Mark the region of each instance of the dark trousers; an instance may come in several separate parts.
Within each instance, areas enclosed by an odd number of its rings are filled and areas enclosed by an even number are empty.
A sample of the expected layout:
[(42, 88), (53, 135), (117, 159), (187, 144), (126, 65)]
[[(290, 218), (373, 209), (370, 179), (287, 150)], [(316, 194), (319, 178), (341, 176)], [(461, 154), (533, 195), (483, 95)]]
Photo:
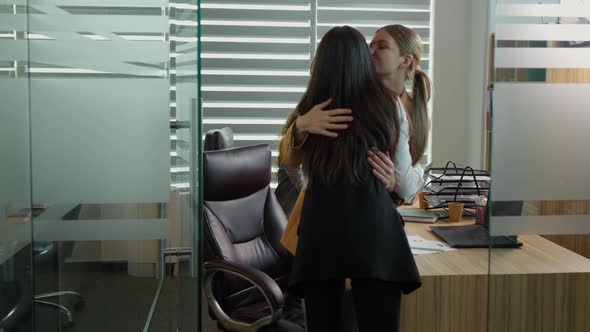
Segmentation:
[[(374, 279), (352, 279), (352, 295), (355, 314), (359, 332), (399, 332), (401, 292), (397, 284)], [(303, 286), (306, 312), (307, 332), (334, 332), (349, 331), (349, 327), (339, 326), (343, 319), (343, 311), (342, 301), (345, 290), (344, 280), (308, 281)]]

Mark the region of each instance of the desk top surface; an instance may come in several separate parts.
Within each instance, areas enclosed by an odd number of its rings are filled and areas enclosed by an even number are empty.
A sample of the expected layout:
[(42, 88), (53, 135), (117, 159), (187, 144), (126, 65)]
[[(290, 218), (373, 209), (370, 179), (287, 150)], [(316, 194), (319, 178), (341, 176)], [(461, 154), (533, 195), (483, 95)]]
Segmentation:
[[(461, 249), (450, 252), (428, 254), (414, 256), (422, 276), (459, 275), (485, 275), (489, 273), (494, 275), (509, 274), (573, 273), (590, 273), (590, 260), (537, 235), (521, 235), (518, 239), (523, 242), (522, 248), (514, 249), (495, 248), (491, 250), (487, 248), (479, 248)], [(429, 240), (442, 241), (429, 229), (432, 224), (406, 222), (405, 228), (407, 235), (417, 235)], [(453, 226), (473, 224), (473, 219), (467, 219), (458, 223), (453, 223), (446, 221), (437, 221), (436, 226)]]

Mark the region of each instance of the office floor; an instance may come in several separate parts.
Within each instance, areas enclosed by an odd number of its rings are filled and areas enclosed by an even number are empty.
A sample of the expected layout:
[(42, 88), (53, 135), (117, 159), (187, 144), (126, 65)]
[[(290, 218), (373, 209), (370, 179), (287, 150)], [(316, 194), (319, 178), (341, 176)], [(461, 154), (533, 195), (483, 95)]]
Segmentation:
[[(137, 332), (143, 331), (160, 281), (153, 277), (136, 277), (129, 274), (126, 263), (61, 263), (59, 273), (50, 269), (53, 262), (48, 262), (45, 268), (40, 267), (35, 270), (35, 294), (64, 290), (76, 291), (85, 298), (85, 306), (79, 310), (74, 310), (75, 301), (71, 298), (60, 298), (58, 302), (72, 310), (75, 324), (68, 328), (62, 324), (66, 322), (64, 315), (54, 308), (40, 305), (35, 306), (34, 324), (36, 329), (32, 330), (31, 322), (25, 322), (18, 328), (9, 332)], [(197, 282), (193, 278), (169, 276), (165, 279), (153, 317), (149, 326), (148, 332), (183, 332), (187, 331), (218, 332), (216, 322), (209, 317), (205, 298), (202, 294), (201, 302), (195, 300), (198, 296)], [(346, 315), (344, 324), (348, 328), (354, 326), (354, 322), (350, 320), (353, 315)], [(187, 275), (188, 267), (186, 263), (179, 266), (180, 275)], [(198, 329), (198, 310), (201, 310), (202, 328)], [(346, 311), (353, 307), (350, 302)]]
[[(116, 332), (143, 331), (159, 282), (156, 278), (130, 276), (125, 268), (126, 264), (68, 263), (63, 265), (58, 278), (55, 272), (45, 271), (36, 271), (36, 293), (64, 290), (78, 291), (85, 298), (85, 306), (79, 311), (74, 310), (74, 300), (65, 298), (60, 298), (59, 303), (71, 309), (76, 323), (69, 329), (64, 326), (65, 317), (53, 308), (36, 305), (35, 310), (35, 319), (36, 332), (100, 332), (109, 331)], [(196, 331), (197, 317), (198, 304), (194, 299), (197, 294), (194, 279), (168, 276), (164, 284), (148, 331), (156, 332)], [(203, 332), (217, 332), (216, 323), (209, 318), (206, 308), (202, 308)], [(14, 332), (31, 331), (29, 327), (19, 329)]]
[[(61, 324), (65, 321), (63, 316), (55, 309), (42, 306), (36, 306), (35, 318), (36, 332), (138, 332), (143, 330), (159, 282), (156, 278), (134, 277), (129, 275), (124, 263), (119, 265), (91, 263), (66, 263), (60, 272), (59, 285), (54, 273), (36, 273), (36, 283), (37, 293), (42, 292), (55, 291), (56, 289), (77, 291), (85, 298), (85, 306), (81, 311), (73, 311), (75, 323), (69, 330)], [(199, 304), (195, 299), (197, 295), (197, 284), (193, 278), (168, 276), (165, 280), (148, 332), (175, 332), (196, 331), (198, 324), (197, 310), (201, 310), (202, 332), (219, 332), (216, 323), (209, 316), (204, 295)], [(354, 330), (354, 314), (345, 315), (344, 325), (348, 332)], [(64, 298), (60, 303), (70, 308), (74, 308), (74, 301)], [(352, 308), (351, 298), (347, 297), (347, 312)], [(30, 328), (14, 332), (32, 332)]]
[[(60, 298), (59, 303), (71, 309), (73, 313), (75, 325), (69, 330), (73, 332), (80, 331), (142, 331), (158, 284), (156, 278), (138, 278), (130, 276), (119, 268), (103, 264), (98, 265), (84, 264), (65, 264), (64, 270), (60, 272), (59, 282), (54, 273), (36, 273), (35, 283), (36, 293), (47, 292), (58, 290), (71, 290), (79, 292), (85, 298), (85, 304), (83, 308), (77, 311), (73, 310), (75, 301), (70, 298)], [(35, 321), (36, 331), (42, 332), (67, 331), (62, 325), (65, 321), (65, 317), (53, 308), (45, 306), (35, 305)]]

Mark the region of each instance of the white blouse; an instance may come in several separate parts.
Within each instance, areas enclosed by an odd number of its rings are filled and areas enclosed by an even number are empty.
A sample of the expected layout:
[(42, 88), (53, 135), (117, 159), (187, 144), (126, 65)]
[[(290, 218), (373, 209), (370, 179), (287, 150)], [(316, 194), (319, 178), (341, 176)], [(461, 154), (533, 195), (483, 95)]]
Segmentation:
[(417, 192), (421, 190), (424, 184), (424, 180), (423, 177), (424, 171), (421, 165), (419, 163), (412, 167), (412, 159), (410, 154), (409, 139), (409, 122), (407, 116), (399, 97), (397, 101), (398, 110), (397, 114), (399, 122), (400, 128), (399, 138), (393, 159), (396, 182), (395, 188), (394, 190), (401, 199), (402, 197), (406, 203), (412, 201)]

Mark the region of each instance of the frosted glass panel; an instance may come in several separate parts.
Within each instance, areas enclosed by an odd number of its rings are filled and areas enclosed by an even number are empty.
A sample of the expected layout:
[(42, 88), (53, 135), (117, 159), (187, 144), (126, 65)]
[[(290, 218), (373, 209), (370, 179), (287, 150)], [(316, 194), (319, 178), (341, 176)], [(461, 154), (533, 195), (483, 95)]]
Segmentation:
[(490, 235), (498, 236), (520, 234), (518, 235), (537, 234), (590, 234), (590, 228), (589, 215), (580, 215), (540, 216), (537, 215), (533, 216), (510, 216), (504, 217), (498, 216), (494, 216), (490, 229)]
[(559, 4), (561, 0), (497, 0), (496, 3), (499, 4), (509, 3), (514, 4)]
[[(108, 73), (132, 75), (165, 77), (166, 73), (162, 64), (168, 58), (168, 45), (163, 42), (149, 42), (145, 43), (120, 40), (116, 41), (96, 42), (98, 41), (88, 40), (66, 40), (36, 41), (31, 43), (32, 61), (37, 63), (48, 64), (65, 68), (69, 67)], [(159, 67), (149, 66), (138, 66), (138, 63), (160, 63)], [(39, 65), (35, 65), (34, 68), (47, 67)]]
[(496, 27), (496, 39), (501, 40), (539, 40), (562, 41), (581, 41), (590, 40), (590, 24), (498, 24)]
[[(492, 146), (492, 210), (491, 229), (494, 234), (548, 234), (589, 233), (588, 222), (590, 215), (590, 182), (585, 175), (590, 162), (590, 151), (587, 147), (590, 137), (587, 128), (590, 118), (587, 111), (590, 107), (590, 48), (586, 47), (590, 38), (590, 4), (574, 1), (563, 1), (559, 4), (523, 4), (516, 1), (502, 1), (496, 8), (496, 37), (497, 43), (495, 51), (496, 82), (518, 81), (527, 83), (497, 83), (494, 88)], [(505, 24), (503, 18), (525, 17), (539, 19), (535, 23)], [(547, 15), (558, 20), (547, 20)]]
[(586, 0), (535, 1), (523, 0), (498, 0), (494, 14), (496, 44), (494, 48), (495, 76), (490, 106), (491, 128), (491, 180), (488, 228), (493, 240), (507, 240), (506, 235), (519, 248), (497, 248), (490, 246), (489, 252), (488, 299), (488, 331), (590, 331), (590, 320), (586, 312), (590, 283), (590, 178), (588, 174), (590, 163), (590, 133), (587, 128), (590, 123), (590, 2)]
[[(17, 253), (31, 242), (31, 229), (28, 211), (31, 205), (30, 191), (29, 132), (28, 87), (27, 79), (8, 78), (0, 78), (0, 99), (2, 103), (0, 111), (0, 240), (0, 272), (2, 268), (2, 264), (13, 257)], [(4, 278), (0, 276), (0, 284)], [(4, 44), (1, 40), (0, 46)]]
[(7, 31), (16, 30), (21, 31), (25, 29), (26, 25), (25, 15), (2, 14), (0, 12), (0, 31)]
[[(8, 62), (16, 60), (20, 61), (25, 60), (27, 56), (26, 52), (27, 48), (27, 42), (23, 40), (13, 40), (7, 39), (5, 40), (0, 40), (2, 47), (0, 47), (0, 62)], [(0, 72), (0, 75), (4, 74)]]
[(496, 60), (495, 58), (496, 67), (503, 68), (590, 68), (590, 48), (575, 48), (570, 48), (500, 48), (496, 49)]
[(590, 179), (587, 175), (590, 164), (590, 150), (588, 146), (590, 135), (588, 128), (590, 121), (590, 85), (586, 84), (573, 85), (553, 84), (518, 84), (502, 83), (495, 86), (495, 99), (492, 156), (493, 184), (492, 197), (493, 201), (573, 200), (590, 199)]
[(553, 4), (523, 4), (516, 1), (503, 1), (511, 3), (498, 4), (496, 8), (496, 17), (509, 16), (538, 17), (587, 17), (590, 10), (590, 4), (586, 3), (586, 1), (569, 1), (567, 5)]
[[(193, 209), (197, 183), (193, 167), (198, 164), (193, 129), (200, 129), (200, 123), (191, 124), (198, 118), (199, 75), (197, 45), (199, 26), (199, 1), (170, 2), (161, 0), (0, 0), (0, 177), (0, 331), (34, 331), (60, 330), (97, 331), (196, 331), (199, 327), (200, 298), (196, 290), (200, 269), (195, 266), (198, 231)], [(166, 282), (171, 273), (176, 277), (188, 277), (182, 286), (176, 280), (171, 288)], [(193, 325), (180, 329), (177, 317), (190, 316)], [(175, 188), (176, 174), (192, 186)], [(180, 293), (186, 294), (185, 307), (178, 306)], [(177, 103), (181, 111), (175, 124)], [(181, 150), (182, 160), (172, 155)], [(13, 312), (15, 320), (4, 319)], [(176, 55), (186, 57), (176, 62)]]
[(122, 31), (131, 33), (135, 32), (146, 33), (150, 32), (161, 33), (167, 28), (168, 22), (167, 17), (153, 16), (140, 17), (136, 16), (127, 16), (123, 15), (119, 16), (99, 15), (72, 15), (66, 12), (58, 11), (58, 13), (49, 15), (39, 14), (29, 15), (31, 31), (64, 31), (117, 32)]
[(32, 128), (33, 132), (33, 172), (35, 183), (33, 191), (36, 202), (56, 203), (61, 202), (96, 203), (166, 202), (168, 198), (169, 180), (168, 170), (169, 165), (168, 124), (169, 113), (168, 102), (168, 81), (163, 79), (86, 79), (38, 78), (31, 81)]
[[(2, 103), (0, 114), (0, 157), (2, 161), (0, 165), (0, 220), (22, 208), (30, 207), (29, 158), (29, 126), (28, 103), (28, 84), (26, 79), (0, 78), (0, 99)], [(0, 45), (4, 45), (1, 40)]]
[(0, 2), (0, 331), (11, 331), (33, 332), (33, 319), (32, 310), (26, 306), (32, 302), (33, 287), (32, 266), (32, 233), (31, 216), (34, 212), (31, 205), (30, 143), (29, 112), (29, 90), (27, 77), (24, 69), (26, 65), (20, 61), (28, 58), (27, 44), (22, 41), (16, 41), (17, 36), (13, 31), (26, 26), (26, 16), (14, 13), (23, 7), (15, 5), (24, 1), (18, 1)]
[[(14, 280), (30, 280), (30, 273), (24, 274), (23, 266), (30, 267), (30, 253), (26, 252), (31, 242), (30, 207), (31, 209), (30, 180), (30, 145), (28, 89), (28, 84), (21, 60), (27, 59), (28, 55), (26, 42), (19, 40), (13, 40), (18, 37), (13, 32), (26, 26), (26, 16), (21, 14), (15, 14), (16, 7), (14, 3), (18, 4), (24, 1), (11, 1), (10, 4), (0, 1), (0, 297), (5, 296), (7, 288), (15, 287)], [(4, 325), (3, 321), (12, 300), (9, 294), (6, 302), (0, 301), (0, 330)], [(32, 286), (23, 284), (22, 291)]]

